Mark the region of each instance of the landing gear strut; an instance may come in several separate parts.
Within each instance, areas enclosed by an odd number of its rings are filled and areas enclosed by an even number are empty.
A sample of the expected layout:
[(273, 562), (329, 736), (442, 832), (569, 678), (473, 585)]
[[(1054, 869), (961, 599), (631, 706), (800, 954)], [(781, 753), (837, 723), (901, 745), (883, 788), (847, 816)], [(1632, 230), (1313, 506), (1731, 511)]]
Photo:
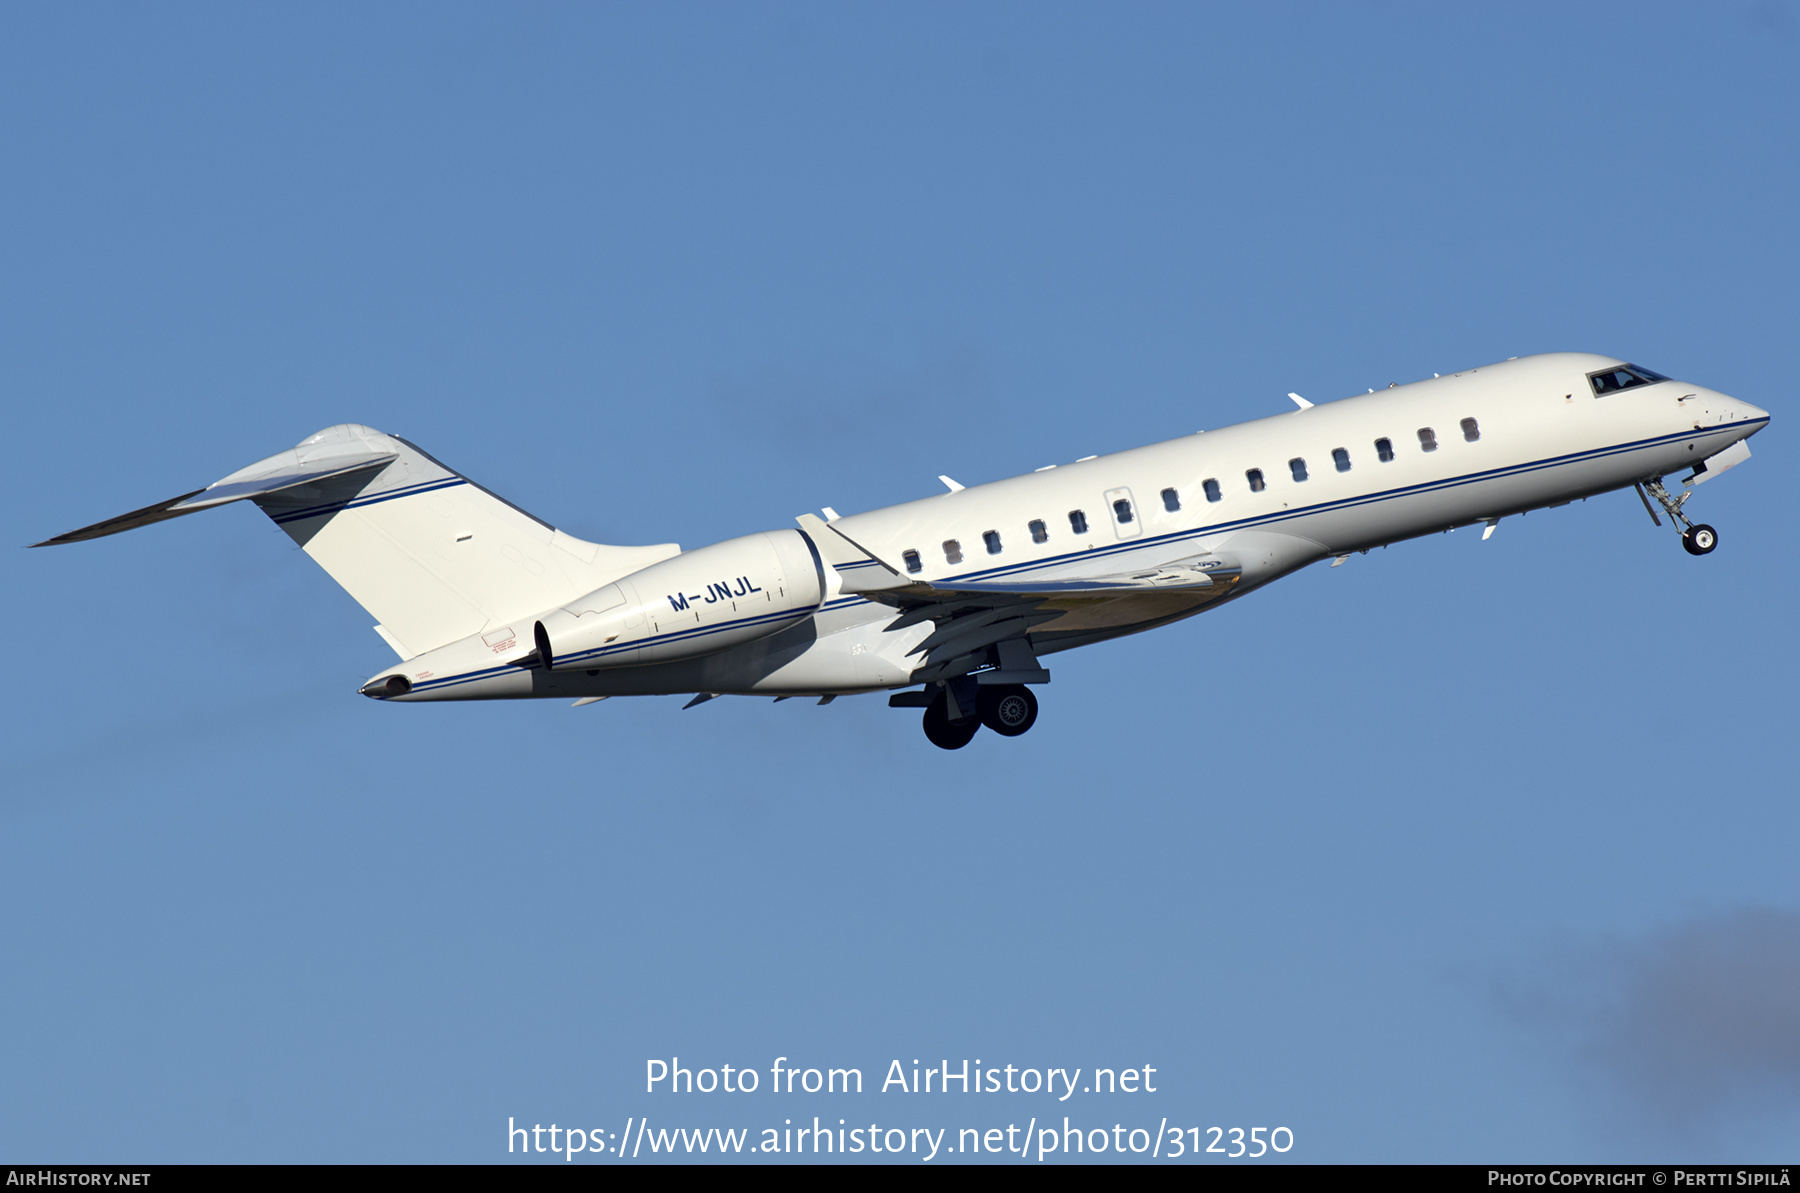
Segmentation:
[(1690, 488), (1683, 492), (1680, 497), (1672, 497), (1663, 485), (1661, 477), (1640, 482), (1638, 489), (1646, 509), (1656, 524), (1660, 526), (1661, 522), (1649, 500), (1653, 497), (1681, 530), (1682, 547), (1690, 554), (1698, 556), (1711, 553), (1717, 546), (1717, 533), (1711, 525), (1691, 523), (1683, 511), (1683, 507), (1694, 491)]

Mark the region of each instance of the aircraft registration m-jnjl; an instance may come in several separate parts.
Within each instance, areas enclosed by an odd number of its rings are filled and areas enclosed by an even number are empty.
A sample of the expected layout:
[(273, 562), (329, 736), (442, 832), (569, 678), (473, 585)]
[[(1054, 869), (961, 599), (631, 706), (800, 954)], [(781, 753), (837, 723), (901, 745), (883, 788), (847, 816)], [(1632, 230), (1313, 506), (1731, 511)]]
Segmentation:
[[(1768, 413), (1739, 399), (1606, 356), (1559, 353), (1519, 358), (1315, 406), (1294, 394), (1296, 411), (973, 487), (942, 478), (950, 492), (856, 515), (800, 516), (798, 529), (766, 531), (683, 553), (676, 544), (628, 547), (583, 542), (522, 511), (401, 439), (358, 424), (336, 425), (200, 490), (35, 545), (82, 541), (241, 500), (253, 500), (380, 623), (374, 628), (401, 659), (362, 685), (362, 694), (389, 703), (508, 698), (572, 698), (580, 705), (613, 696), (695, 694), (689, 706), (720, 695), (835, 696), (895, 689), (890, 705), (922, 708), (925, 735), (943, 749), (961, 748), (984, 725), (1007, 737), (1025, 733), (1038, 716), (1030, 686), (1049, 682), (1043, 656), (1180, 621), (1313, 563), (1444, 530), (1485, 522), (1484, 539), (1503, 517), (1633, 487), (1654, 522), (1666, 513), (1692, 555), (1711, 553), (1718, 536), (1684, 512), (1696, 486), (1749, 457), (1746, 440), (1769, 422)], [(1662, 479), (1685, 469), (1684, 491), (1672, 496)]]

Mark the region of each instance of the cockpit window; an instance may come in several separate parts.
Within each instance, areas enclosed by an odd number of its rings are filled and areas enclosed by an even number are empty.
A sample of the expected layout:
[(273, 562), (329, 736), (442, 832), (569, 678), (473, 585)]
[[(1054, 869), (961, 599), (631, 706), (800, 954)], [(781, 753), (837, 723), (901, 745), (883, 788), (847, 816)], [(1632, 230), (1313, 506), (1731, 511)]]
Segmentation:
[(1670, 379), (1666, 376), (1633, 363), (1589, 375), (1596, 397)]

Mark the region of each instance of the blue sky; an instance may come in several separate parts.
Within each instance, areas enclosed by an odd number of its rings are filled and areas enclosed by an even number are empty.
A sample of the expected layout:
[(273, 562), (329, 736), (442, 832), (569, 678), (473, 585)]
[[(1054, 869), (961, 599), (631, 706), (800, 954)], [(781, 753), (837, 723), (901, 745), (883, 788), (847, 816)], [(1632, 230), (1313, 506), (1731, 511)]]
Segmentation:
[[(1035, 732), (943, 754), (884, 701), (636, 700), (388, 708), (353, 692), (391, 657), (360, 610), (253, 508), (241, 506), (75, 547), (13, 554), (5, 588), (13, 644), (0, 815), (0, 1153), (21, 1161), (503, 1161), (506, 1121), (762, 1127), (802, 1116), (985, 1129), (1045, 1113), (1103, 1125), (1288, 1126), (1305, 1161), (1774, 1160), (1800, 1140), (1800, 883), (1792, 864), (1796, 542), (1783, 407), (1794, 340), (1799, 16), (1791, 2), (1707, 5), (13, 6), (0, 13), (0, 375), (12, 445), (0, 520), (19, 545), (195, 488), (342, 420), (401, 434), (543, 518), (590, 540), (704, 545), (830, 505), (846, 513), (1118, 449), (1420, 377), (1541, 350), (1604, 351), (1747, 398), (1775, 414), (1751, 461), (1694, 499), (1722, 546), (1694, 560), (1625, 493), (1369, 554), (1159, 632), (1058, 657)], [(1101, 1103), (644, 1095), (645, 1060), (769, 1067), (776, 1056), (879, 1073), (919, 1056), (1026, 1066), (1157, 1066), (1159, 1092)]]

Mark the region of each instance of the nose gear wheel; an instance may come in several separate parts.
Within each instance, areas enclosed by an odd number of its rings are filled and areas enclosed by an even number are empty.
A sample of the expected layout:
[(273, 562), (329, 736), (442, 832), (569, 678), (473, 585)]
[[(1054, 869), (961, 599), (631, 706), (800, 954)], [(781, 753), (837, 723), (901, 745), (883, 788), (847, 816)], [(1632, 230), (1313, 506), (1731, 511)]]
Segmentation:
[(1708, 554), (1717, 547), (1717, 532), (1709, 525), (1698, 523), (1682, 534), (1683, 547), (1688, 553), (1696, 556)]

